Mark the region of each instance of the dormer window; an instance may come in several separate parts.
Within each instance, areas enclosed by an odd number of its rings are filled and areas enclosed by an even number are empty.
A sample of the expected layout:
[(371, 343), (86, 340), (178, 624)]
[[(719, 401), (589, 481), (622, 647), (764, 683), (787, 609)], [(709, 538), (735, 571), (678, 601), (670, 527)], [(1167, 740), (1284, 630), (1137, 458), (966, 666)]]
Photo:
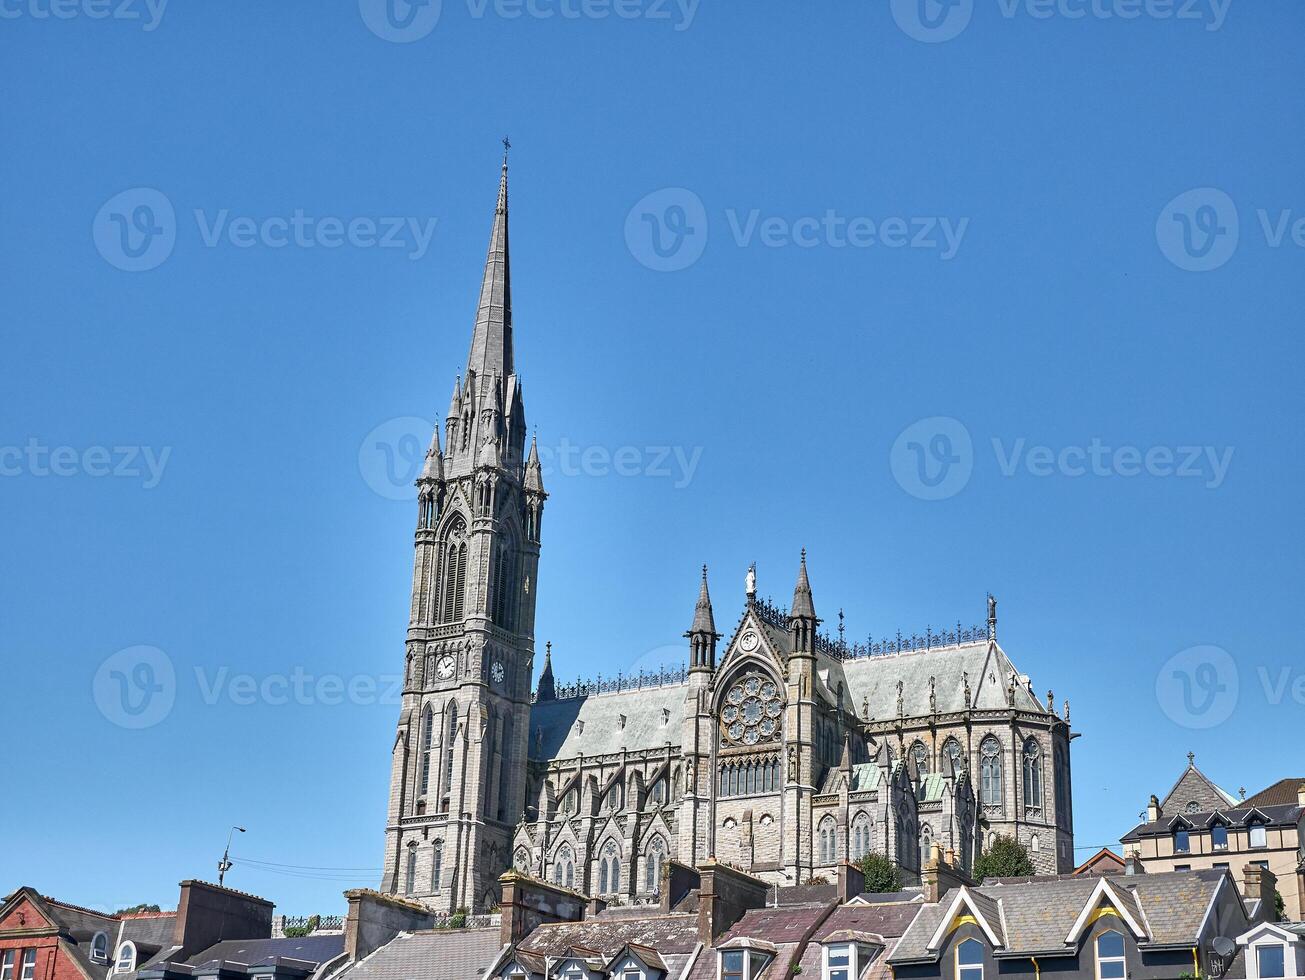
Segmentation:
[(824, 946), (824, 967), (823, 980), (856, 980), (867, 971), (875, 955), (875, 948), (869, 945), (854, 943), (836, 943)]
[(102, 932), (97, 932), (92, 939), (89, 952), (90, 957), (93, 962), (104, 963), (108, 961), (108, 938), (106, 934)]
[(1274, 980), (1285, 977), (1286, 955), (1286, 948), (1282, 943), (1255, 945), (1258, 978), (1262, 980)]
[(1103, 933), (1096, 939), (1096, 980), (1123, 980), (1127, 975), (1124, 936), (1120, 933), (1112, 930)]
[(1190, 842), (1189, 831), (1185, 828), (1180, 827), (1174, 831), (1173, 842), (1174, 852), (1185, 854), (1190, 852)]
[(1249, 846), (1252, 848), (1265, 848), (1268, 846), (1267, 841), (1267, 827), (1262, 823), (1252, 823), (1249, 829)]
[(121, 944), (118, 949), (115, 964), (114, 972), (119, 973), (135, 971), (137, 952), (133, 942), (128, 941)]
[(1226, 850), (1228, 847), (1228, 831), (1226, 826), (1220, 823), (1216, 823), (1211, 828), (1211, 845), (1214, 850)]
[(966, 939), (956, 947), (956, 968), (955, 975), (958, 980), (984, 980), (984, 947), (980, 942), (974, 939)]
[(727, 949), (720, 952), (720, 965), (719, 980), (757, 980), (772, 958), (769, 954), (754, 950), (738, 949)]

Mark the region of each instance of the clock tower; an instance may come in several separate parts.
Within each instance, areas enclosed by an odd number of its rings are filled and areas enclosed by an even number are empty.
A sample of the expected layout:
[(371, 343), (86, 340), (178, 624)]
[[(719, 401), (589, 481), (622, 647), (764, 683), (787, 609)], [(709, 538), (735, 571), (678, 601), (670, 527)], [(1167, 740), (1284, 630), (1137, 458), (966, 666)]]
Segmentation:
[(508, 230), (507, 157), (505, 153), (466, 373), (456, 379), (442, 439), (437, 425), (418, 480), (414, 567), (402, 703), (394, 742), (382, 891), (416, 899), (443, 913), (464, 907), (480, 912), (497, 902), (497, 878), (511, 864), (510, 836), (524, 808), (524, 779), (528, 738), (540, 532), (545, 493), (535, 444), (526, 453), (523, 390), (514, 366)]

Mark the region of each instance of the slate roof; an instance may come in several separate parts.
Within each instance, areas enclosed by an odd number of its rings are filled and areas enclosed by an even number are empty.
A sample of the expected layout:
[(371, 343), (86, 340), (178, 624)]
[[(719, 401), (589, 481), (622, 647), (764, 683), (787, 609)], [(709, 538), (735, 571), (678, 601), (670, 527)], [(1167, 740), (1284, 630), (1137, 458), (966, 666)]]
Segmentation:
[(859, 933), (877, 936), (883, 940), (883, 949), (876, 958), (870, 971), (862, 980), (870, 980), (891, 975), (886, 962), (897, 946), (897, 942), (923, 907), (919, 893), (899, 893), (895, 895), (874, 896), (884, 901), (877, 905), (848, 904), (834, 909), (813, 935), (800, 960), (803, 976), (821, 977), (824, 941), (840, 933)]
[[(903, 711), (907, 717), (930, 715), (930, 677), (934, 678), (938, 713), (951, 713), (964, 711), (964, 674), (969, 673), (973, 707), (979, 710), (1007, 708), (1007, 689), (1012, 672), (1019, 673), (1000, 646), (983, 641), (943, 648), (855, 658), (845, 661), (826, 661), (822, 672), (831, 691), (836, 691), (840, 679), (845, 682), (845, 708), (860, 714), (864, 699), (868, 699), (870, 719), (883, 721), (897, 716), (897, 681), (903, 682)], [(1024, 684), (1016, 683), (1015, 708), (1042, 713), (1045, 708)]]
[(137, 963), (144, 963), (148, 958), (162, 949), (171, 945), (177, 916), (177, 912), (147, 913), (122, 917), (121, 936), (111, 938), (112, 943), (131, 941), (136, 944), (138, 955)]
[[(750, 910), (729, 930), (717, 940), (717, 947), (734, 939), (747, 938), (765, 941), (777, 947), (776, 956), (756, 980), (787, 980), (791, 975), (792, 966), (797, 962), (801, 941), (830, 910), (830, 903), (810, 903), (802, 905), (790, 905)], [(717, 980), (717, 954), (711, 953), (699, 958), (692, 975), (692, 980)]]
[[(546, 760), (619, 753), (623, 748), (647, 749), (680, 744), (687, 683), (593, 695), (563, 700), (537, 702), (531, 706), (530, 755), (532, 759)], [(542, 732), (542, 747), (538, 747), (537, 737)], [(583, 731), (578, 730), (577, 721), (584, 721)], [(626, 719), (624, 727), (619, 724), (622, 714)]]
[(486, 970), (501, 950), (500, 935), (498, 928), (483, 929), (431, 930), (401, 934), (365, 958), (336, 975), (335, 980), (455, 980), (474, 980)]
[[(1002, 941), (997, 956), (1066, 953), (1075, 952), (1063, 942), (1081, 911), (1102, 881), (1109, 881), (1127, 911), (1148, 930), (1148, 938), (1142, 945), (1190, 945), (1196, 941), (1215, 896), (1221, 887), (1231, 887), (1231, 880), (1224, 869), (1160, 873), (1118, 878), (1071, 878), (1037, 879), (1019, 883), (987, 884), (969, 890), (983, 903), (979, 907)], [(947, 894), (940, 903), (926, 906), (908, 929), (892, 957), (893, 963), (936, 958), (926, 946), (947, 912), (954, 892)]]
[(1298, 802), (1298, 796), (1299, 788), (1305, 784), (1305, 778), (1294, 777), (1279, 780), (1269, 787), (1257, 793), (1245, 800), (1243, 805), (1264, 807), (1278, 805), (1294, 804)]
[[(1248, 817), (1254, 814), (1262, 814), (1270, 827), (1288, 827), (1297, 826), (1305, 810), (1297, 804), (1254, 807), (1243, 804), (1236, 807), (1230, 807), (1217, 810), (1234, 826), (1245, 826)], [(1167, 836), (1173, 833), (1175, 822), (1180, 817), (1197, 829), (1204, 829), (1210, 822), (1216, 811), (1194, 813), (1166, 814), (1158, 821), (1140, 824), (1120, 839), (1122, 843), (1134, 842), (1146, 837)]]
[(668, 966), (670, 975), (675, 976), (687, 963), (697, 944), (697, 914), (663, 913), (650, 914), (641, 910), (610, 910), (578, 922), (552, 923), (538, 926), (518, 944), (518, 950), (557, 958), (575, 947), (591, 950), (606, 961), (630, 944), (655, 949)]
[(187, 966), (197, 967), (221, 961), (228, 961), (251, 965), (271, 962), (277, 957), (301, 960), (319, 964), (338, 956), (343, 950), (344, 938), (342, 934), (324, 934), (293, 938), (238, 940), (228, 940), (219, 942), (184, 961)]
[(1196, 767), (1193, 759), (1189, 758), (1189, 764), (1169, 792), (1161, 801), (1161, 806), (1164, 811), (1174, 813), (1183, 812), (1189, 803), (1196, 802), (1200, 811), (1208, 811), (1227, 806), (1237, 806), (1242, 805), (1238, 799), (1215, 784)]

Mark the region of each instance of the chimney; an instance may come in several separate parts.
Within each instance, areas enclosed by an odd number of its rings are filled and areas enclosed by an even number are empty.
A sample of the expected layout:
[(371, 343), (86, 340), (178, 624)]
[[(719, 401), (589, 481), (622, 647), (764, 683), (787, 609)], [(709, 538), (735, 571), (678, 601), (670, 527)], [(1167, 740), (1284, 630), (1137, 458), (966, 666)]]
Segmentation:
[(750, 875), (722, 864), (710, 860), (698, 870), (701, 880), (698, 917), (699, 941), (709, 947), (748, 911), (765, 907), (769, 890), (767, 883)]
[(514, 870), (510, 870), (498, 878), (502, 889), (500, 939), (503, 945), (512, 945), (518, 942), (536, 926), (543, 923), (580, 921), (583, 917), (588, 899), (582, 894), (535, 879)]
[(1153, 794), (1150, 799), (1147, 809), (1147, 814), (1148, 822), (1154, 823), (1159, 821), (1163, 814), (1158, 798)]
[(1129, 876), (1133, 876), (1145, 874), (1145, 868), (1141, 862), (1140, 853), (1135, 849), (1126, 852), (1125, 865), (1125, 874)]
[(1305, 809), (1305, 779), (1303, 779), (1299, 782), (1297, 792), (1298, 804)]
[(926, 903), (938, 903), (951, 889), (965, 885), (975, 885), (974, 881), (970, 879), (944, 860), (942, 848), (938, 843), (932, 843), (930, 850), (930, 854), (921, 873), (921, 882)]
[(1255, 922), (1276, 922), (1276, 891), (1277, 879), (1275, 874), (1267, 868), (1252, 864), (1247, 864), (1244, 869), (1243, 897), (1249, 902), (1260, 902), (1255, 918)]
[(839, 903), (847, 903), (865, 891), (865, 876), (857, 865), (844, 861), (837, 867), (837, 877), (838, 899)]
[(350, 962), (356, 962), (387, 943), (401, 932), (433, 928), (435, 919), (434, 912), (420, 904), (369, 889), (355, 889), (343, 893), (349, 904), (344, 933), (344, 949)]
[(180, 883), (181, 888), (173, 934), (173, 944), (179, 947), (177, 958), (185, 958), (224, 940), (249, 940), (271, 938), (273, 903), (256, 896), (196, 880), (185, 880)]

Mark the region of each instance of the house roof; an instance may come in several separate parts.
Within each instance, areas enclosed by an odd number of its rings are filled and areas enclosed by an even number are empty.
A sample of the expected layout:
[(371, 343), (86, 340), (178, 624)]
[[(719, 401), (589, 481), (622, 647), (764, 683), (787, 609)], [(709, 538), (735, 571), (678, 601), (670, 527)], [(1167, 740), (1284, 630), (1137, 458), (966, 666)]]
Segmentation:
[(473, 980), (488, 968), (501, 949), (499, 929), (495, 928), (483, 929), (431, 930), (401, 934), (360, 961), (351, 965), (337, 975), (336, 980), (420, 980)]
[(1075, 876), (1123, 873), (1125, 866), (1125, 861), (1110, 848), (1103, 848), (1078, 866), (1073, 872)]
[(666, 964), (670, 975), (674, 976), (685, 966), (697, 945), (698, 927), (696, 914), (634, 912), (630, 910), (609, 910), (576, 922), (551, 923), (538, 926), (518, 943), (518, 951), (557, 958), (577, 949), (590, 951), (605, 962), (628, 946), (644, 947), (656, 950)]
[(1162, 815), (1160, 820), (1140, 824), (1121, 838), (1121, 843), (1129, 843), (1149, 837), (1167, 836), (1173, 833), (1176, 826), (1185, 826), (1198, 831), (1206, 829), (1217, 813), (1233, 826), (1246, 826), (1249, 817), (1256, 815), (1270, 827), (1297, 826), (1305, 809), (1297, 804), (1262, 806), (1249, 806), (1244, 804), (1237, 807), (1228, 807), (1211, 811), (1170, 815)]
[(1192, 809), (1209, 812), (1222, 807), (1242, 805), (1238, 799), (1215, 784), (1199, 769), (1195, 766), (1194, 757), (1189, 753), (1189, 764), (1161, 802), (1162, 810), (1173, 813), (1185, 812), (1192, 803), (1197, 805)]
[[(1226, 870), (1213, 869), (1200, 871), (1171, 872), (1105, 879), (1098, 877), (1039, 879), (1016, 883), (988, 884), (967, 891), (983, 896), (998, 913), (1002, 934), (998, 955), (1044, 955), (1073, 952), (1075, 945), (1066, 945), (1066, 937), (1099, 887), (1110, 886), (1130, 916), (1146, 930), (1145, 945), (1194, 944), (1221, 887), (1232, 887)], [(937, 952), (928, 946), (950, 909), (949, 895), (941, 902), (924, 907), (903, 936), (892, 957), (893, 963), (936, 959)]]
[(1243, 801), (1245, 806), (1266, 806), (1296, 804), (1299, 799), (1299, 790), (1305, 783), (1305, 778), (1297, 777), (1292, 777), (1279, 780), (1270, 786)]
[(184, 961), (187, 966), (200, 967), (223, 961), (236, 962), (247, 965), (270, 963), (278, 958), (299, 960), (319, 964), (338, 956), (344, 949), (344, 938), (341, 933), (329, 934), (317, 934), (296, 938), (229, 940), (219, 942)]

